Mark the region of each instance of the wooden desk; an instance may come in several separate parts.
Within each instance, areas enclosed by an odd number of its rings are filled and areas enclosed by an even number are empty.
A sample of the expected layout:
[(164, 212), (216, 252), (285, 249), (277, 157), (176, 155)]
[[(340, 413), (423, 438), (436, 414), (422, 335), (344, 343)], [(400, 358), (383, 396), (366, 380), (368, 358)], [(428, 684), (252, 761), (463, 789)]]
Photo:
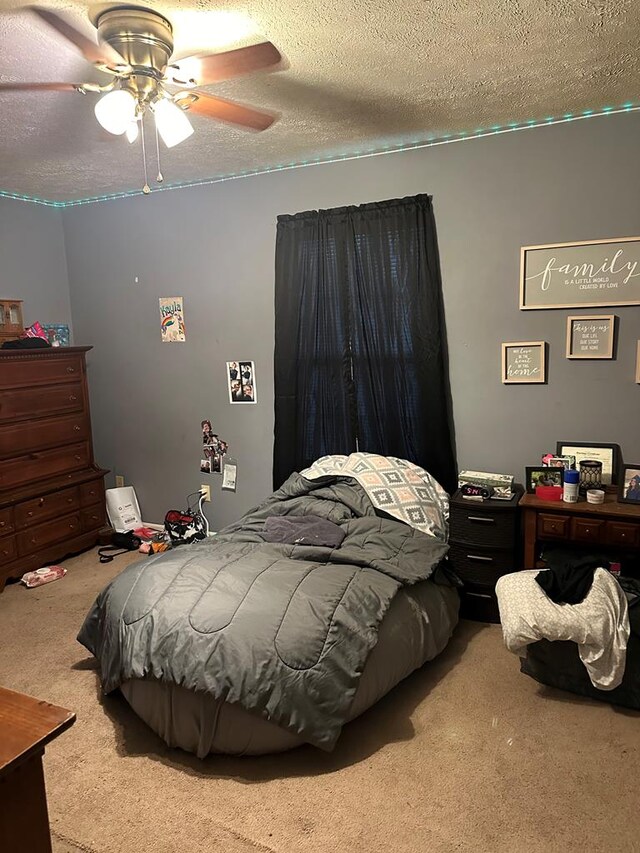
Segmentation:
[(46, 745), (75, 722), (75, 714), (67, 710), (19, 693), (0, 687), (0, 852), (10, 853), (51, 853), (51, 845), (42, 759)]
[(604, 546), (621, 553), (637, 553), (640, 548), (640, 505), (619, 502), (615, 494), (606, 494), (604, 504), (590, 504), (584, 498), (573, 504), (562, 502), (540, 500), (535, 494), (524, 493), (519, 504), (522, 513), (524, 537), (524, 569), (536, 568), (536, 546), (539, 541), (584, 545)]

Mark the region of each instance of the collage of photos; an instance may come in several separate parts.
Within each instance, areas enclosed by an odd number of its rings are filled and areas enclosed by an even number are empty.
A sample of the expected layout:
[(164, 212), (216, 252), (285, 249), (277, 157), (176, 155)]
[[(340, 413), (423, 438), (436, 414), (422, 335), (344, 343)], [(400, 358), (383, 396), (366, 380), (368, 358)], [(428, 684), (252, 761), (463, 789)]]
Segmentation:
[(222, 459), (227, 454), (228, 448), (228, 443), (219, 438), (217, 434), (213, 433), (212, 425), (210, 419), (206, 419), (201, 422), (203, 448), (200, 466), (201, 473), (213, 473), (222, 474)]
[(257, 403), (257, 392), (254, 362), (250, 361), (233, 361), (226, 363), (227, 377), (229, 396), (229, 403)]

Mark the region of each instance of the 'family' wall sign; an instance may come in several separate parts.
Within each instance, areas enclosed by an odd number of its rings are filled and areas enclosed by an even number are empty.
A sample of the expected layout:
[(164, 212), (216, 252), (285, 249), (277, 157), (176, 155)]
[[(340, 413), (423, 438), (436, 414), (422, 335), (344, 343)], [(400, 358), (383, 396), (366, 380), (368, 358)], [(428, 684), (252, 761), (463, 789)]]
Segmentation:
[(520, 308), (524, 310), (558, 308), (600, 307), (622, 305), (640, 305), (640, 237), (521, 247)]

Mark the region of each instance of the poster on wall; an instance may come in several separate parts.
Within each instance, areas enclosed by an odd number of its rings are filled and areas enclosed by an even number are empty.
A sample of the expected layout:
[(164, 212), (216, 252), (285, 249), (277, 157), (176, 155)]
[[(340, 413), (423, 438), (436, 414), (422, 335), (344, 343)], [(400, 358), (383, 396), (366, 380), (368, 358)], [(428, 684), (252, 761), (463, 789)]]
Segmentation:
[(510, 342), (502, 344), (502, 380), (503, 384), (538, 383), (546, 383), (546, 343), (542, 341), (535, 342)]
[(257, 403), (257, 391), (255, 369), (255, 364), (251, 361), (239, 361), (226, 362), (226, 373), (229, 396), (229, 402), (233, 404)]
[(615, 315), (585, 315), (567, 317), (566, 357), (570, 359), (613, 359), (614, 341)]
[(564, 243), (521, 247), (520, 308), (526, 310), (558, 308), (600, 307), (622, 305), (640, 305), (640, 237), (632, 237), (572, 243)]
[[(223, 457), (227, 454), (229, 446), (227, 442), (214, 433), (210, 418), (201, 421), (202, 439), (202, 449), (201, 470), (204, 473), (222, 473), (222, 465)], [(206, 463), (204, 468), (202, 463)]]
[(186, 339), (186, 333), (184, 320), (183, 297), (159, 297), (159, 306), (161, 321), (161, 330), (162, 342), (184, 342)]

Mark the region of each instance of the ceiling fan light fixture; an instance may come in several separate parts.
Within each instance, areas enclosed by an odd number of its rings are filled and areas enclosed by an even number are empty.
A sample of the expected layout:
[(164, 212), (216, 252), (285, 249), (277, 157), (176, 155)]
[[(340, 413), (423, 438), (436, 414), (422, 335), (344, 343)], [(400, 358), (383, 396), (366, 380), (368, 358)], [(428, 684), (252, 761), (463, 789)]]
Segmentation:
[(136, 100), (131, 93), (123, 89), (117, 89), (106, 94), (97, 102), (94, 109), (97, 120), (104, 129), (115, 135), (122, 135), (127, 131), (131, 123), (135, 122), (136, 112)]
[(136, 118), (130, 122), (125, 131), (126, 137), (129, 143), (134, 143), (137, 139), (139, 135), (139, 131), (138, 122)]
[(166, 98), (161, 98), (152, 104), (157, 130), (163, 141), (168, 148), (172, 148), (186, 139), (193, 134), (194, 130), (184, 111), (174, 103)]

